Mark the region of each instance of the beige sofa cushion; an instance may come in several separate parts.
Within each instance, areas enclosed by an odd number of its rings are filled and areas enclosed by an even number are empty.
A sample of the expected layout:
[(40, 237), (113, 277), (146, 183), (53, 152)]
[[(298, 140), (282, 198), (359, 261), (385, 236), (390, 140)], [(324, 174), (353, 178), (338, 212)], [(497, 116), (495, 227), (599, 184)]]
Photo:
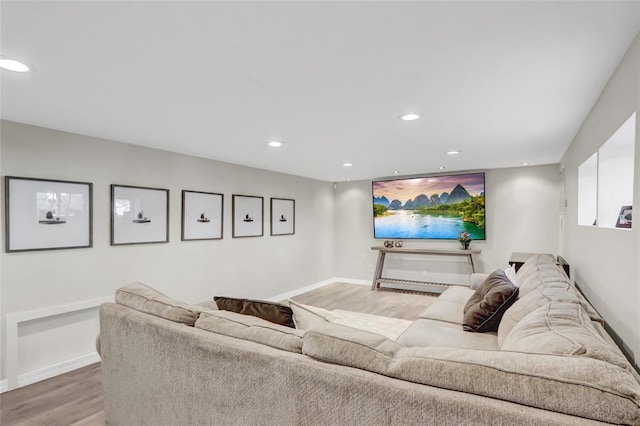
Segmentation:
[(198, 316), (201, 309), (173, 299), (154, 289), (146, 285), (139, 282), (133, 282), (116, 290), (115, 299), (116, 303), (136, 310), (145, 313), (157, 316), (171, 321), (193, 326)]
[(234, 312), (218, 310), (219, 311), (203, 311), (195, 324), (196, 329), (197, 328), (215, 333), (263, 344), (279, 349), (291, 352), (298, 353), (302, 353), (302, 336), (304, 332), (290, 327), (279, 325), (257, 317), (240, 314)]
[(568, 284), (565, 282), (563, 286), (558, 286), (546, 287), (541, 285), (536, 289), (521, 297), (505, 312), (498, 328), (498, 342), (501, 347), (506, 337), (516, 325), (526, 316), (540, 307), (548, 304), (552, 301), (564, 302), (579, 303), (579, 299), (572, 293)]
[(420, 318), (436, 320), (461, 325), (463, 318), (464, 303), (453, 302), (445, 300), (440, 300), (439, 296), (426, 310), (419, 315)]
[(595, 420), (619, 424), (638, 424), (640, 420), (640, 385), (630, 373), (612, 364), (584, 357), (532, 354), (504, 351), (487, 351), (467, 349), (434, 347), (408, 348), (371, 334), (330, 324), (326, 324), (307, 332), (303, 338), (303, 354), (322, 361), (341, 364), (412, 382), (494, 398)]
[[(475, 289), (472, 289), (468, 287), (455, 285), (456, 286), (451, 286), (443, 292), (438, 296), (438, 300), (448, 301), (462, 304), (466, 304), (470, 297), (475, 293)], [(481, 274), (485, 276), (484, 277), (483, 282), (489, 274)]]
[(580, 303), (550, 302), (524, 317), (512, 330), (505, 339), (501, 347), (504, 350), (531, 353), (581, 356), (601, 360), (623, 368), (631, 368), (628, 362), (601, 337), (593, 325)]
[(297, 329), (306, 330), (312, 328), (313, 326), (329, 322), (336, 318), (331, 312), (325, 309), (307, 305), (296, 302), (295, 300), (289, 299), (289, 305), (293, 312), (293, 319)]
[(407, 347), (417, 347), (434, 346), (451, 347), (475, 349), (498, 350), (497, 334), (493, 332), (481, 333), (469, 333), (464, 331), (458, 326), (451, 327), (449, 323), (445, 323), (424, 319), (418, 319), (395, 341)]
[(516, 278), (518, 283), (522, 283), (526, 277), (535, 272), (538, 265), (555, 264), (555, 260), (553, 256), (544, 254), (536, 254), (531, 257), (521, 266), (516, 274)]

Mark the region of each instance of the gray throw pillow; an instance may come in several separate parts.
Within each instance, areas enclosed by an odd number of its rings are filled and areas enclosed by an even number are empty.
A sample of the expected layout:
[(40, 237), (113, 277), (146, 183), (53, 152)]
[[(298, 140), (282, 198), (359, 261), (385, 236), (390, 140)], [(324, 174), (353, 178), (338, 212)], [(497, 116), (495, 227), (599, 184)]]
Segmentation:
[(468, 301), (465, 306), (463, 312), (463, 330), (473, 332), (488, 332), (497, 331), (501, 319), (504, 313), (517, 299), (519, 289), (509, 279), (506, 275), (504, 270), (498, 269), (489, 275)]

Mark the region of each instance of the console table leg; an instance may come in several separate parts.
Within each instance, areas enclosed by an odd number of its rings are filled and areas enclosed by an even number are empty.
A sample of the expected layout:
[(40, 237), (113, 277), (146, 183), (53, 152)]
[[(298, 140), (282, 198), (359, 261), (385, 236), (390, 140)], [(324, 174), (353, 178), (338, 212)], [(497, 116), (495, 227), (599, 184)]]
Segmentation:
[(377, 281), (381, 278), (385, 256), (386, 252), (380, 251), (379, 254), (372, 284), (371, 290), (374, 291), (379, 287), (379, 281)]
[(476, 273), (475, 266), (473, 258), (473, 255), (471, 254), (469, 254), (470, 263), (471, 267), (472, 273)]

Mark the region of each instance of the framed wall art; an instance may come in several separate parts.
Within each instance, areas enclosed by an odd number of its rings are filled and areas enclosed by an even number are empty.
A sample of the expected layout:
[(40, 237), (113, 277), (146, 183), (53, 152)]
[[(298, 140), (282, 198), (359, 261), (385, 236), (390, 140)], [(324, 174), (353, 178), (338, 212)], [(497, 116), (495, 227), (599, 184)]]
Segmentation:
[(6, 234), (5, 246), (6, 252), (85, 248), (92, 247), (92, 183), (21, 177), (5, 176), (5, 216)]
[(155, 243), (165, 243), (169, 241), (169, 189), (163, 189), (111, 184), (111, 245), (121, 245)]
[(223, 239), (223, 194), (182, 190), (182, 226), (181, 237), (182, 241), (200, 240)]
[(232, 202), (232, 238), (264, 236), (263, 226), (264, 197), (255, 196), (233, 195)]
[(270, 198), (271, 234), (272, 236), (283, 235), (290, 235), (295, 234), (295, 200), (292, 199)]

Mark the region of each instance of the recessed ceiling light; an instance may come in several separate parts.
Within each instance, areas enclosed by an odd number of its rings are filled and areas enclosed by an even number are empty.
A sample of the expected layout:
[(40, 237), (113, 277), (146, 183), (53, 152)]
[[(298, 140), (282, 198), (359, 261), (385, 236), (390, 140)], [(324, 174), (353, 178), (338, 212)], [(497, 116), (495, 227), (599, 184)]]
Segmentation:
[(450, 150), (445, 153), (448, 155), (454, 155), (459, 154), (462, 152), (459, 150)]
[(347, 178), (346, 181), (351, 181), (351, 178)]
[(438, 167), (438, 170), (444, 170), (445, 168), (445, 166), (442, 166)]
[(347, 163), (343, 163), (343, 167), (352, 167), (353, 165), (353, 163), (345, 162)]
[(31, 69), (26, 65), (18, 61), (2, 57), (4, 58), (0, 58), (0, 68), (11, 71), (18, 72), (27, 72)]
[(531, 163), (528, 162), (522, 162), (522, 166), (527, 166)]
[(395, 170), (394, 172), (393, 170), (393, 174), (399, 174), (399, 171)]
[(272, 141), (268, 142), (268, 144), (270, 147), (274, 147), (275, 148), (280, 147), (284, 144), (282, 142), (278, 141)]
[(418, 119), (421, 118), (422, 114), (416, 113), (406, 113), (408, 114), (403, 114), (398, 116), (399, 119), (405, 121), (413, 121)]

